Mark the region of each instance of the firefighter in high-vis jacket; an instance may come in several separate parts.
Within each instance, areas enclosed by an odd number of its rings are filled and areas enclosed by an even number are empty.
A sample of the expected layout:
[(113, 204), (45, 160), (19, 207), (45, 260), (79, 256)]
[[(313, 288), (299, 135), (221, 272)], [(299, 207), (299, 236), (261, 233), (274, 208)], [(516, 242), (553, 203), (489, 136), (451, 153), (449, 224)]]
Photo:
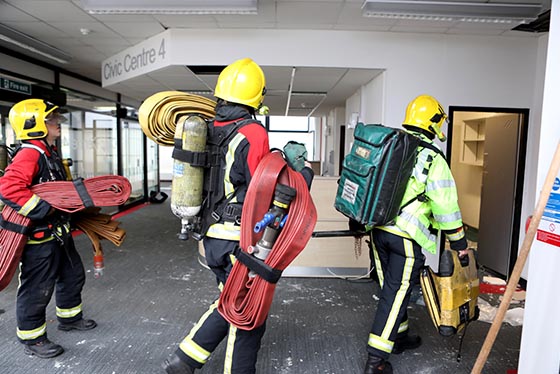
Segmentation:
[(86, 279), (82, 261), (76, 249), (70, 232), (69, 217), (32, 192), (31, 187), (40, 183), (66, 180), (66, 173), (54, 143), (61, 135), (60, 124), (64, 119), (57, 106), (41, 99), (27, 99), (14, 105), (9, 112), (9, 120), (17, 139), (21, 140), (21, 145), (0, 181), (0, 199), (20, 214), (30, 219), (32, 223), (32, 230), (23, 251), (21, 259), (16, 313), (17, 321), (17, 337), (25, 346), (25, 353), (43, 358), (55, 357), (64, 351), (61, 346), (50, 341), (47, 337), (46, 308), (54, 291), (56, 302), (56, 315), (59, 323), (58, 329), (64, 331), (93, 329), (97, 324), (92, 320), (83, 318), (81, 292)]
[[(368, 357), (364, 374), (389, 374), (393, 372), (391, 364), (387, 361), (391, 353), (398, 354), (405, 350), (417, 348), (421, 345), (421, 337), (409, 333), (407, 310), (412, 287), (419, 282), (419, 273), (426, 259), (421, 250), (436, 253), (437, 234), (439, 230), (443, 231), (450, 243), (451, 249), (459, 251), (459, 257), (467, 254), (467, 244), (460, 211), (455, 183), (448, 164), (441, 154), (429, 148), (423, 148), (418, 152), (417, 160), (402, 201), (403, 206), (413, 200), (401, 210), (393, 224), (386, 226), (376, 227), (370, 231), (373, 247), (374, 260), (381, 287), (381, 293), (377, 309), (367, 344)], [(403, 127), (412, 134), (432, 144), (435, 136), (443, 142), (446, 138), (440, 129), (447, 116), (439, 102), (429, 95), (420, 95), (410, 102), (407, 108)]]
[[(224, 186), (216, 191), (223, 191), (223, 196), (217, 200), (228, 202), (220, 219), (209, 227), (203, 240), (206, 261), (211, 270), (215, 273), (219, 288), (223, 287), (232, 268), (233, 251), (239, 243), (241, 214), (243, 204), (249, 183), (261, 159), (270, 151), (267, 131), (256, 119), (256, 112), (261, 106), (265, 93), (265, 76), (260, 66), (247, 57), (236, 61), (226, 67), (219, 75), (214, 94), (217, 99), (216, 114), (212, 126), (214, 131), (226, 132), (242, 119), (251, 121), (236, 130), (237, 134), (225, 145), (222, 154), (222, 175), (219, 182)], [(228, 340), (224, 365), (224, 373), (241, 374), (255, 373), (255, 366), (262, 336), (265, 331), (265, 324), (253, 330), (247, 331), (239, 329), (227, 322), (218, 311), (216, 300), (180, 344), (175, 353), (164, 362), (163, 366), (167, 373), (188, 374), (204, 365), (213, 351), (226, 336)], [(213, 213), (204, 211), (202, 215)]]

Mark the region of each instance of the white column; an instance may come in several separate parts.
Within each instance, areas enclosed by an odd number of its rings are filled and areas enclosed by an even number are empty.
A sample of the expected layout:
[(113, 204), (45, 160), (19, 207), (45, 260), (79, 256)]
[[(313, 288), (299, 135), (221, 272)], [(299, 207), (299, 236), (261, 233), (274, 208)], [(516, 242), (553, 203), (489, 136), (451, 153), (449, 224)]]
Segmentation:
[[(560, 247), (536, 240), (532, 244), (529, 259), (528, 284), (521, 343), (518, 373), (523, 374), (559, 374), (560, 363)], [(537, 178), (537, 200), (550, 166), (552, 158), (560, 138), (560, 113), (558, 109), (560, 96), (560, 0), (552, 0), (552, 4), (545, 79), (541, 130), (539, 146), (539, 156)]]

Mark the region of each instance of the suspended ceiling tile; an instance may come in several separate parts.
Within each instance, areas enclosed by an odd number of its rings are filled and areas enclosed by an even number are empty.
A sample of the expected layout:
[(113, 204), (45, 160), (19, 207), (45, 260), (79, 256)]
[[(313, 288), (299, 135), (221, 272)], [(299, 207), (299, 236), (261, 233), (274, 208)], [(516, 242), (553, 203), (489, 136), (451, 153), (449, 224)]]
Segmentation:
[(262, 0), (258, 2), (258, 15), (219, 15), (221, 14), (214, 15), (216, 22), (222, 27), (227, 27), (231, 25), (237, 28), (243, 24), (245, 28), (249, 27), (252, 28), (257, 27), (254, 25), (275, 24), (276, 22), (276, 6), (274, 2), (263, 2)]
[(215, 18), (211, 15), (196, 15), (198, 16), (190, 15), (154, 15), (154, 17), (163, 27), (170, 28), (201, 28), (218, 27), (218, 24)]
[(47, 22), (64, 20), (85, 21), (91, 21), (93, 17), (84, 10), (70, 1), (56, 0), (43, 0), (39, 1), (29, 0), (10, 0), (10, 3), (17, 8), (37, 18)]
[(126, 37), (142, 37), (147, 38), (165, 31), (165, 28), (161, 25), (157, 23), (124, 23), (110, 22), (105, 24), (109, 29), (121, 36)]
[(60, 21), (52, 22), (49, 24), (69, 36), (74, 37), (81, 37), (85, 36), (81, 33), (80, 29), (86, 29), (90, 32), (87, 36), (97, 36), (116, 37), (120, 37), (115, 32), (105, 25), (100, 23), (94, 22), (77, 22), (73, 21)]
[(267, 91), (272, 91), (276, 90), (287, 91), (289, 88), (292, 72), (292, 67), (280, 67), (262, 66), (263, 71), (265, 75)]
[(4, 2), (0, 2), (0, 22), (8, 21), (15, 22), (23, 22), (36, 21), (36, 18), (13, 6)]
[(300, 116), (304, 117), (309, 115), (312, 109), (306, 108), (290, 108), (288, 114), (290, 116)]
[(61, 31), (45, 23), (39, 22), (33, 21), (35, 22), (4, 22), (2, 23), (20, 32), (28, 35), (42, 41), (46, 42), (46, 40), (55, 40), (62, 37), (68, 37), (68, 35)]
[(359, 28), (364, 27), (369, 30), (370, 27), (390, 26), (395, 24), (397, 21), (396, 19), (382, 18), (365, 17), (361, 16), (361, 6), (362, 0), (358, 3), (347, 4), (343, 7), (337, 20), (337, 28), (354, 27), (354, 28), (359, 27)]
[(319, 25), (333, 25), (336, 23), (341, 7), (340, 2), (309, 1), (305, 2), (277, 2), (277, 22), (287, 26), (296, 24), (301, 25)]
[(293, 91), (318, 92), (326, 92), (333, 88), (342, 77), (347, 73), (348, 69), (346, 68), (332, 68), (310, 67), (300, 67), (296, 69)]
[(127, 22), (136, 23), (150, 23), (157, 22), (157, 18), (153, 15), (143, 14), (134, 15), (116, 14), (92, 14), (91, 17), (97, 20), (102, 23), (109, 23), (113, 22), (118, 23), (129, 23)]

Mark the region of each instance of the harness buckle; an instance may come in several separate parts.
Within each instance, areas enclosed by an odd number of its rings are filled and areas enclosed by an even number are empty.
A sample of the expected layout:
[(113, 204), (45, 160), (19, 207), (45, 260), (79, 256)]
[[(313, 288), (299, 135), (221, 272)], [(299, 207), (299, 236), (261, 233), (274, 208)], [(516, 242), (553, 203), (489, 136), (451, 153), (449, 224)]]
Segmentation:
[(214, 222), (218, 222), (221, 218), (221, 217), (216, 211), (212, 211), (211, 214), (211, 216), (214, 221)]

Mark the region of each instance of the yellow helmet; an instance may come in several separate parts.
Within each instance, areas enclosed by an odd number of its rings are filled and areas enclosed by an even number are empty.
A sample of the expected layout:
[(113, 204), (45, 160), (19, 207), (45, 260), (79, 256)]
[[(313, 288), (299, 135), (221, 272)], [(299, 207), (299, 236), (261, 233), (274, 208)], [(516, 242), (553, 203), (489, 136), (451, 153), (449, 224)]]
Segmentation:
[(226, 67), (219, 75), (215, 89), (214, 96), (229, 102), (241, 104), (249, 106), (253, 108), (258, 109), (262, 103), (266, 91), (265, 86), (265, 77), (263, 72), (259, 65), (249, 58), (245, 58), (236, 61)]
[(429, 95), (420, 95), (410, 102), (407, 107), (405, 118), (403, 124), (404, 127), (410, 126), (419, 128), (427, 131), (437, 136), (439, 140), (444, 141), (446, 140), (446, 136), (442, 133), (441, 128), (443, 122), (447, 119), (447, 115), (439, 102), (433, 97)]
[(9, 121), (15, 133), (16, 139), (23, 140), (44, 138), (48, 132), (45, 122), (45, 119), (59, 107), (42, 99), (27, 99), (13, 105), (9, 113)]

